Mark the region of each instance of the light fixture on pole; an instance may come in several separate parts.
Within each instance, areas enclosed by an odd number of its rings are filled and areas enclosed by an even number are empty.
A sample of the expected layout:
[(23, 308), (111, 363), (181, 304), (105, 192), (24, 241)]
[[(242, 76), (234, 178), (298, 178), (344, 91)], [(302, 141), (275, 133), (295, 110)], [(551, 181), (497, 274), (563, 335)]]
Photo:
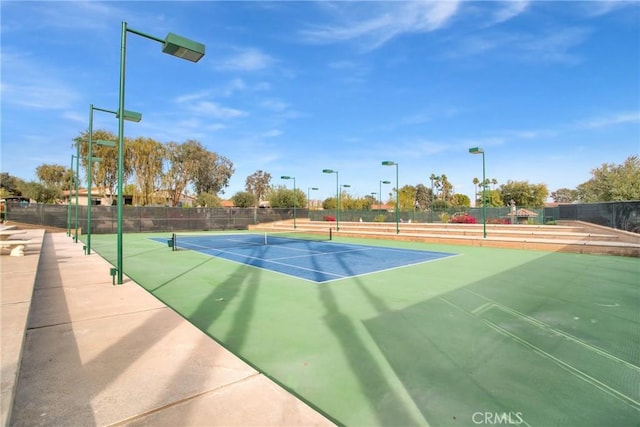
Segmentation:
[[(97, 107), (90, 103), (88, 138), (87, 175), (88, 175), (87, 194), (88, 203), (87, 210), (87, 224), (86, 228), (87, 232), (85, 253), (90, 256), (91, 252), (91, 231), (92, 221), (91, 217), (92, 201), (92, 168), (94, 160), (93, 159), (93, 144), (110, 147), (115, 147), (115, 142), (98, 139), (94, 141), (93, 138), (93, 111), (100, 111), (114, 114), (117, 118), (119, 112)], [(143, 114), (124, 110), (124, 120), (135, 122), (140, 122)]]
[(296, 229), (297, 228), (296, 223), (296, 204), (297, 206), (296, 199), (296, 184), (295, 177), (289, 176), (281, 176), (281, 179), (286, 180), (293, 180), (293, 207), (294, 225), (294, 229)]
[(383, 209), (382, 208), (382, 195), (381, 188), (382, 184), (391, 184), (391, 181), (386, 180), (383, 180), (379, 181), (379, 189), (380, 193), (379, 194), (379, 210)]
[(126, 41), (128, 32), (138, 35), (145, 38), (159, 42), (163, 45), (162, 50), (165, 53), (194, 62), (198, 62), (205, 54), (205, 45), (174, 34), (170, 33), (163, 39), (142, 32), (128, 27), (124, 20), (121, 26), (121, 45), (119, 91), (118, 124), (118, 162), (117, 197), (117, 284), (123, 284), (123, 209), (124, 199), (123, 194), (124, 150), (125, 86)]
[(312, 190), (316, 191), (320, 189), (316, 187), (308, 187), (307, 198), (307, 202), (308, 218), (310, 218), (311, 203), (310, 200), (310, 191)]
[(482, 154), (483, 176), (482, 182), (483, 184), (483, 188), (482, 192), (483, 196), (483, 236), (485, 239), (487, 235), (486, 228), (486, 193), (485, 170), (485, 154), (484, 150), (480, 147), (469, 148), (469, 153), (474, 154)]
[(398, 171), (399, 167), (398, 163), (391, 161), (383, 161), (382, 164), (384, 166), (395, 166), (396, 168), (396, 204), (395, 208), (396, 214), (396, 233), (399, 234), (399, 211), (400, 207), (399, 202), (399, 186)]
[(336, 174), (336, 231), (339, 231), (340, 212), (340, 208), (339, 203), (340, 205), (339, 188), (339, 175), (337, 170), (327, 169), (323, 169), (322, 172), (325, 173), (329, 174), (334, 173)]

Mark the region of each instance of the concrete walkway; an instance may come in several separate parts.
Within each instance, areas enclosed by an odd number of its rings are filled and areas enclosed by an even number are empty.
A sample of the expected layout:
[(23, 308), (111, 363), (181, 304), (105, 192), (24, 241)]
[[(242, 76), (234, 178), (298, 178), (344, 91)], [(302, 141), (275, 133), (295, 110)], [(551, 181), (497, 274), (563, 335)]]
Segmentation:
[(24, 257), (1, 256), (2, 360), (2, 426), (61, 426), (148, 425), (159, 426), (268, 425), (333, 425), (328, 420), (229, 352), (128, 278), (123, 285), (113, 286), (109, 270), (112, 266), (96, 254), (84, 255), (81, 243), (76, 243), (64, 233), (45, 233), (41, 230), (25, 230), (33, 243), (27, 246)]

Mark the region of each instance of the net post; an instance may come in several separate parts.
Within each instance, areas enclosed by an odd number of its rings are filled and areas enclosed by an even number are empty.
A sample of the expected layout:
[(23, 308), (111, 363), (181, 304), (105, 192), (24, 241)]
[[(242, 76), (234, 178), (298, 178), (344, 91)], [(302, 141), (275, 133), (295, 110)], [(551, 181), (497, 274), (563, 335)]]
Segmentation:
[(329, 239), (331, 242), (332, 238), (332, 229), (330, 226), (329, 231)]
[(172, 233), (172, 251), (176, 251), (177, 250), (176, 245), (176, 233)]

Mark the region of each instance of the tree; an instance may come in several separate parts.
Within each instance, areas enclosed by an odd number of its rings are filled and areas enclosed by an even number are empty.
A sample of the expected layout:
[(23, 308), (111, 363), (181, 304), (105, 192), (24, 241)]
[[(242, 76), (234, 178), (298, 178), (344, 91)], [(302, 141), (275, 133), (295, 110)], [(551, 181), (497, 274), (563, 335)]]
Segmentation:
[(38, 182), (32, 181), (27, 182), (22, 182), (20, 185), (20, 191), (22, 196), (34, 200), (39, 203), (54, 203), (59, 195), (59, 190), (52, 187), (48, 187)]
[(634, 200), (640, 200), (640, 157), (636, 155), (632, 155), (625, 160), (620, 166), (612, 163), (604, 164), (599, 168), (591, 170), (592, 178), (584, 183), (580, 184), (577, 188), (578, 196), (579, 200), (583, 202), (600, 202)]
[[(100, 157), (102, 160), (96, 163), (92, 169), (92, 180), (98, 188), (100, 196), (112, 199), (116, 194), (116, 189), (118, 181), (118, 149), (117, 144), (113, 147), (95, 145), (92, 149), (93, 157)], [(128, 181), (132, 174), (132, 167), (130, 147), (131, 142), (129, 138), (124, 138), (123, 143), (124, 147), (122, 179), (124, 184)], [(81, 161), (82, 166), (87, 170), (88, 144), (88, 132), (82, 132), (79, 136), (74, 139), (74, 146), (79, 145)], [(110, 132), (103, 130), (98, 130), (93, 132), (93, 141), (100, 139), (110, 141), (117, 141), (117, 136)]]
[(137, 185), (136, 198), (136, 204), (144, 206), (152, 204), (154, 194), (160, 185), (161, 181), (165, 156), (165, 147), (160, 143), (150, 138), (138, 137), (131, 142), (131, 160), (133, 168), (133, 174)]
[(561, 188), (551, 193), (551, 198), (557, 203), (571, 203), (578, 200), (579, 195), (578, 190), (565, 188)]
[(453, 186), (445, 174), (441, 174), (440, 178), (439, 183), (441, 194), (441, 198), (444, 200), (449, 200), (452, 194), (453, 190)]
[(422, 210), (426, 210), (430, 207), (431, 199), (431, 189), (422, 184), (417, 184), (415, 187), (415, 199), (416, 207)]
[(245, 187), (246, 191), (253, 194), (255, 198), (256, 208), (263, 199), (269, 190), (270, 188), (271, 175), (269, 173), (259, 170), (253, 174), (247, 177), (245, 183)]
[(438, 191), (440, 187), (441, 179), (441, 177), (436, 175), (432, 173), (429, 178), (431, 182), (432, 190), (434, 199), (438, 198)]
[(231, 199), (236, 207), (245, 208), (252, 207), (256, 206), (255, 196), (251, 193), (247, 191), (241, 192), (234, 194)]
[[(487, 207), (502, 207), (506, 205), (503, 201), (501, 192), (498, 190), (487, 190), (486, 195)], [(543, 203), (544, 205), (544, 200)]]
[(197, 141), (193, 140), (189, 140), (181, 144), (173, 142), (166, 143), (167, 159), (170, 165), (168, 170), (164, 176), (164, 182), (170, 197), (172, 206), (178, 206), (181, 197), (188, 185), (195, 177), (201, 161), (202, 157), (206, 155), (206, 151), (202, 145)]
[(4, 189), (6, 192), (5, 194), (9, 196), (20, 196), (21, 194), (19, 189), (20, 185), (25, 182), (21, 179), (13, 176), (3, 171), (0, 175), (0, 188)]
[(217, 194), (213, 193), (208, 193), (204, 192), (198, 194), (196, 198), (196, 202), (198, 206), (213, 208), (218, 208), (222, 207), (221, 201)]
[(464, 194), (454, 194), (451, 199), (451, 204), (460, 207), (470, 207), (470, 200), (468, 196)]
[(413, 210), (416, 205), (416, 190), (414, 186), (410, 185), (406, 185), (400, 188), (399, 194), (399, 198), (400, 210)]
[(234, 172), (233, 164), (229, 159), (214, 152), (206, 151), (200, 160), (194, 176), (194, 187), (197, 193), (208, 193), (215, 194), (222, 191), (223, 188), (227, 187), (230, 178)]
[(326, 199), (325, 199), (322, 204), (323, 209), (328, 210), (335, 210), (337, 205), (335, 197), (330, 197)]
[(294, 190), (290, 190), (283, 186), (277, 186), (269, 191), (268, 195), (270, 206), (273, 208), (293, 208), (295, 206), (299, 208), (306, 206), (306, 197), (303, 191), (299, 189)]
[(67, 168), (61, 165), (53, 164), (42, 164), (36, 168), (36, 174), (43, 186), (54, 189), (61, 190), (68, 188), (69, 182), (69, 173)]
[(531, 184), (527, 181), (515, 181), (509, 180), (506, 184), (502, 184), (499, 189), (502, 200), (514, 200), (517, 206), (521, 206), (533, 208), (542, 208), (549, 194), (546, 184)]
[(474, 177), (472, 181), (472, 182), (474, 185), (474, 196), (475, 206), (478, 206), (478, 189), (480, 184), (480, 180), (476, 177)]

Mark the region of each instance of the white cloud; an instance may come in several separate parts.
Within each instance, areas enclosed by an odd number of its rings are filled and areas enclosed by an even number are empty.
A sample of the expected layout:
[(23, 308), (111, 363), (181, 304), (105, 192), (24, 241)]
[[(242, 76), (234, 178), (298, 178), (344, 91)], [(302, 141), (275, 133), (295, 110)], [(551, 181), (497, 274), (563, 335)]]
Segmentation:
[(454, 59), (467, 56), (484, 55), (492, 52), (499, 57), (528, 62), (543, 62), (560, 63), (571, 65), (581, 62), (581, 57), (577, 53), (572, 53), (572, 49), (586, 41), (591, 33), (590, 29), (577, 27), (547, 29), (539, 33), (517, 33), (491, 32), (460, 40), (458, 44), (447, 52), (446, 57)]
[(222, 70), (241, 71), (255, 71), (267, 68), (276, 61), (273, 58), (257, 49), (253, 48), (249, 48), (237, 53), (218, 63), (217, 68)]
[(624, 112), (598, 117), (593, 117), (577, 122), (576, 127), (582, 129), (593, 129), (625, 124), (640, 123), (640, 112)]
[(627, 1), (617, 0), (604, 0), (600, 1), (592, 1), (584, 2), (584, 7), (588, 9), (587, 14), (591, 16), (599, 16), (607, 14), (620, 9), (626, 7), (630, 6), (636, 8), (638, 7), (638, 1), (636, 0)]
[(192, 105), (190, 108), (194, 113), (214, 117), (220, 119), (230, 119), (242, 117), (249, 115), (244, 111), (232, 108), (222, 106), (214, 102), (208, 101), (201, 101)]
[(268, 138), (278, 137), (278, 136), (282, 135), (282, 133), (281, 131), (276, 129), (272, 129), (262, 134), (263, 137)]
[[(383, 45), (394, 38), (407, 33), (420, 33), (433, 31), (445, 26), (455, 14), (458, 8), (458, 1), (441, 1), (437, 2), (423, 1), (413, 1), (409, 2), (351, 3), (342, 3), (335, 8), (343, 15), (351, 15), (344, 18), (345, 23), (329, 26), (317, 26), (302, 32), (302, 36), (306, 41), (316, 43), (332, 43), (346, 41), (357, 41), (363, 44), (366, 50), (373, 50)], [(361, 13), (370, 15), (364, 18), (357, 15)]]
[(512, 0), (508, 1), (501, 2), (502, 7), (494, 13), (493, 20), (493, 24), (501, 23), (511, 19), (521, 14), (528, 8), (529, 4), (529, 0)]

